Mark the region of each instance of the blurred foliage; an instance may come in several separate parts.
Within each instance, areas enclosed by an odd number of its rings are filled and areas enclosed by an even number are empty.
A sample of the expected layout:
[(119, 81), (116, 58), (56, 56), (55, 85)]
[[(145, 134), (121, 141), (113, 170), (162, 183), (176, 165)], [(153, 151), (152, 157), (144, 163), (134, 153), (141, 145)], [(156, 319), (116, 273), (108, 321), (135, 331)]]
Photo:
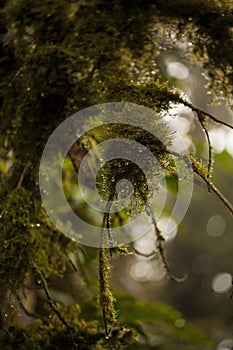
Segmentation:
[[(189, 349), (213, 349), (214, 345), (201, 330), (188, 322), (181, 313), (178, 312), (170, 306), (160, 303), (149, 303), (138, 301), (128, 294), (116, 293), (117, 297), (117, 302), (120, 313), (120, 322), (135, 330), (135, 332), (140, 333), (140, 345), (133, 344), (131, 349), (144, 348), (142, 344), (147, 348), (164, 349)], [(92, 320), (93, 314), (97, 319), (102, 317), (101, 316), (93, 303), (89, 303), (82, 306), (82, 314), (88, 319)]]
[[(121, 349), (136, 341), (134, 329), (143, 335), (155, 331), (145, 325), (155, 325), (160, 341), (156, 348), (208, 349), (212, 346), (201, 332), (186, 322), (181, 327), (175, 325), (177, 320), (182, 320), (181, 315), (166, 305), (142, 304), (126, 298), (120, 315), (125, 315), (125, 321), (131, 328), (120, 327), (114, 324), (107, 333), (95, 311), (88, 322), (88, 311), (79, 318), (79, 309), (75, 305), (70, 308), (53, 302), (46, 280), (55, 276), (64, 276), (71, 254), (75, 252), (84, 271), (88, 260), (81, 245), (68, 240), (51, 225), (41, 205), (38, 181), (38, 172), (41, 155), (47, 140), (57, 125), (74, 112), (95, 104), (114, 101), (131, 102), (155, 109), (159, 113), (168, 111), (172, 104), (182, 104), (194, 112), (202, 126), (208, 116), (184, 99), (182, 94), (165, 82), (156, 64), (160, 52), (174, 47), (178, 42), (189, 43), (186, 47), (186, 55), (199, 65), (208, 78), (208, 86), (215, 102), (221, 101), (224, 96), (231, 105), (233, 89), (232, 58), (233, 54), (232, 33), (233, 8), (231, 1), (205, 0), (186, 1), (180, 0), (108, 1), (98, 0), (88, 1), (46, 0), (42, 3), (37, 0), (2, 0), (0, 12), (0, 75), (0, 116), (1, 120), (0, 133), (1, 146), (0, 155), (1, 185), (0, 214), (0, 281), (1, 289), (0, 344), (2, 349), (14, 349)], [(41, 284), (45, 295), (44, 304), (48, 303), (53, 316), (47, 318), (40, 309), (37, 313), (24, 307), (22, 293), (28, 295), (24, 285), (26, 279), (31, 279), (36, 284)], [(108, 281), (109, 261), (100, 264), (100, 301), (108, 313), (111, 306), (109, 321), (116, 321), (112, 295)], [(168, 171), (172, 168), (166, 150), (147, 135), (146, 140), (141, 130), (129, 130), (125, 129), (125, 134), (133, 133), (139, 141), (146, 144), (158, 157)], [(14, 297), (16, 303), (31, 320), (29, 327), (21, 325), (14, 314), (7, 315), (9, 297)], [(143, 178), (136, 181), (137, 197), (143, 198), (147, 191)], [(109, 164), (104, 169), (106, 176), (99, 186), (109, 186), (109, 175), (116, 166)], [(93, 140), (87, 135), (82, 151), (89, 151), (93, 146)], [(69, 179), (73, 176), (68, 170), (64, 187), (69, 197)], [(165, 144), (169, 146), (169, 136), (161, 126), (161, 131)], [(119, 135), (119, 130), (113, 127), (108, 130), (110, 137)], [(127, 251), (123, 247), (116, 252), (119, 256)], [(109, 199), (114, 195), (115, 187), (110, 189)], [(201, 169), (201, 175), (208, 176), (208, 171)], [(96, 253), (90, 252), (91, 259), (96, 259)], [(129, 173), (132, 169), (123, 165), (124, 170)], [(176, 188), (172, 179), (169, 186)], [(35, 287), (34, 294), (39, 298)], [(127, 219), (123, 212), (123, 220)]]

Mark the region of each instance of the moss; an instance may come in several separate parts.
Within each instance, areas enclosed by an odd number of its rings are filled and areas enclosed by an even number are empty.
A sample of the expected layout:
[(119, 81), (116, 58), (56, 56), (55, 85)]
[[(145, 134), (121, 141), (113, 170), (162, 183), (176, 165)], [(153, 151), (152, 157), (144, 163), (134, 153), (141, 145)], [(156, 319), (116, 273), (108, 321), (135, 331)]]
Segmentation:
[(109, 282), (109, 278), (110, 266), (106, 253), (106, 249), (100, 249), (99, 254), (99, 301), (101, 308), (102, 306), (103, 314), (104, 325), (105, 327), (105, 332), (106, 336), (110, 335), (112, 331), (112, 329), (117, 320), (117, 313), (115, 307), (115, 299), (112, 293)]
[[(40, 321), (36, 321), (29, 327), (24, 327), (17, 324), (13, 324), (6, 327), (0, 335), (0, 344), (1, 348), (8, 350), (18, 349), (23, 350), (59, 350), (63, 349), (72, 350), (75, 348), (73, 343), (66, 330), (58, 324), (52, 322), (48, 325), (44, 324)], [(97, 323), (95, 322), (86, 322), (82, 320), (76, 327), (73, 336), (73, 341), (77, 344), (77, 348), (81, 350), (119, 350), (124, 348), (130, 344), (136, 341), (136, 337), (133, 331), (126, 328), (115, 328), (109, 338), (105, 338)]]
[(169, 88), (167, 83), (156, 81), (150, 81), (145, 83), (135, 84), (137, 83), (121, 80), (117, 80), (115, 79), (109, 87), (109, 95), (114, 97), (118, 101), (136, 103), (154, 109), (159, 112), (160, 111), (168, 110), (172, 102), (173, 103), (179, 103), (180, 95), (178, 92)]
[[(120, 123), (114, 124), (109, 124), (105, 127), (101, 128), (102, 132), (98, 134), (97, 141), (99, 143), (103, 141), (115, 139), (121, 139), (125, 142), (124, 153), (124, 159), (118, 158), (115, 159), (114, 149), (108, 148), (98, 155), (102, 159), (108, 158), (112, 159), (101, 166), (97, 174), (97, 189), (100, 195), (107, 201), (114, 200), (116, 202), (121, 199), (117, 189), (117, 184), (122, 180), (128, 180), (129, 184), (124, 187), (125, 194), (130, 194), (133, 186), (133, 194), (127, 206), (127, 211), (133, 215), (144, 210), (148, 202), (154, 195), (157, 189), (158, 183), (160, 176), (160, 172), (158, 168), (155, 164), (154, 159), (157, 159), (161, 167), (167, 169), (169, 163), (168, 150), (172, 137), (169, 129), (163, 121), (161, 114), (157, 111), (152, 115), (149, 116), (140, 112), (140, 116), (134, 115), (131, 109), (127, 110), (127, 106), (124, 107), (124, 118), (129, 124)], [(140, 164), (132, 160), (132, 145), (131, 141), (135, 142), (139, 145), (144, 146), (139, 149), (135, 149), (135, 154)], [(147, 157), (149, 154), (144, 152), (150, 152), (150, 155), (153, 155), (153, 159)], [(140, 127), (134, 125), (139, 122)], [(92, 132), (97, 134), (96, 129)], [(137, 96), (142, 96), (139, 92)], [(127, 151), (127, 145), (129, 148)]]
[(194, 172), (198, 175), (205, 178), (208, 178), (209, 172), (208, 174), (208, 170), (205, 165), (204, 165), (202, 160), (199, 160), (199, 161), (192, 155), (190, 155), (190, 157), (192, 164)]
[[(117, 101), (136, 103), (154, 109), (155, 115), (147, 126), (152, 130), (159, 129), (160, 140), (144, 130), (126, 125), (111, 126), (105, 130), (105, 139), (126, 137), (144, 145), (158, 158), (162, 167), (171, 173), (176, 171), (167, 152), (171, 139), (170, 133), (162, 122), (161, 112), (168, 112), (171, 104), (183, 103), (197, 113), (201, 122), (205, 122), (203, 114), (190, 104), (183, 101), (181, 94), (162, 81), (156, 62), (161, 50), (175, 47), (178, 40), (192, 43), (185, 52), (208, 76), (208, 88), (219, 102), (224, 98), (232, 99), (233, 86), (232, 59), (233, 54), (232, 5), (231, 1), (205, 0), (186, 1), (182, 0), (107, 1), (95, 0), (91, 1), (45, 0), (42, 5), (39, 0), (15, 0), (2, 3), (0, 14), (0, 42), (1, 64), (0, 99), (1, 136), (3, 140), (2, 154), (13, 153), (14, 164), (2, 180), (0, 207), (0, 283), (1, 287), (0, 298), (3, 303), (7, 292), (15, 293), (22, 285), (27, 275), (38, 277), (35, 268), (46, 278), (55, 275), (63, 276), (66, 268), (68, 253), (80, 248), (57, 231), (49, 221), (41, 205), (38, 184), (38, 172), (41, 155), (47, 139), (58, 124), (71, 114), (86, 107), (104, 102)], [(116, 317), (115, 304), (109, 281), (109, 264), (107, 252), (101, 248), (99, 257), (100, 287), (100, 303), (104, 311), (105, 323), (105, 334), (97, 323), (86, 323), (77, 318), (77, 309), (71, 310), (59, 308), (76, 330), (74, 337), (81, 349), (120, 349), (135, 339), (130, 330), (115, 328)], [(52, 323), (35, 322), (29, 329), (13, 324), (5, 325), (0, 337), (1, 349), (51, 349), (70, 348), (74, 345), (63, 323), (54, 319)], [(146, 201), (151, 194), (149, 188), (156, 190), (156, 173), (150, 174), (148, 183), (139, 168), (131, 162), (115, 159), (105, 164), (98, 173), (98, 190), (105, 199), (116, 198), (116, 182), (124, 178), (134, 183), (134, 197), (128, 208), (132, 211), (144, 211)], [(191, 156), (194, 171), (208, 181), (209, 173), (201, 163)], [(86, 151), (94, 146), (93, 132), (84, 136)], [(127, 249), (118, 246), (112, 253), (121, 254), (127, 253)], [(5, 323), (2, 314), (0, 322)]]
[(80, 247), (78, 244), (70, 240), (66, 237), (52, 225), (44, 210), (37, 201), (35, 208), (37, 208), (33, 212), (34, 217), (31, 226), (31, 230), (34, 234), (36, 238), (36, 243), (37, 249), (34, 255), (32, 260), (32, 264), (36, 266), (46, 277), (55, 275), (59, 276), (63, 276), (67, 266), (67, 259), (68, 253), (76, 250)]
[(4, 295), (9, 289), (12, 293), (19, 288), (25, 279), (30, 270), (30, 263), (35, 253), (35, 236), (30, 229), (30, 210), (32, 203), (29, 192), (22, 188), (17, 188), (10, 193), (5, 200), (1, 202), (0, 238), (1, 242), (0, 247), (0, 257), (1, 255), (0, 269), (1, 302), (4, 302)]

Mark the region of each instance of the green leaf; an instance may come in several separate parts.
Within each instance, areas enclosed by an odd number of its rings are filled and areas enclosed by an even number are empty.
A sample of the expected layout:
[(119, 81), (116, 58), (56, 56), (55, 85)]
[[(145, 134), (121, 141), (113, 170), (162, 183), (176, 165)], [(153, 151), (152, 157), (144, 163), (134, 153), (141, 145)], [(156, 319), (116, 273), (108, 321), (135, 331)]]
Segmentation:
[[(204, 333), (201, 329), (187, 321), (183, 315), (170, 306), (162, 303), (146, 302), (141, 302), (128, 295), (119, 294), (118, 297), (120, 315), (124, 317), (124, 322), (125, 322), (138, 330), (138, 324), (141, 324), (149, 339), (156, 336), (158, 337), (157, 344), (162, 346), (162, 349), (180, 349), (180, 348), (189, 350), (194, 349), (202, 349), (204, 350), (213, 349), (213, 343)], [(150, 340), (148, 340), (149, 344)]]

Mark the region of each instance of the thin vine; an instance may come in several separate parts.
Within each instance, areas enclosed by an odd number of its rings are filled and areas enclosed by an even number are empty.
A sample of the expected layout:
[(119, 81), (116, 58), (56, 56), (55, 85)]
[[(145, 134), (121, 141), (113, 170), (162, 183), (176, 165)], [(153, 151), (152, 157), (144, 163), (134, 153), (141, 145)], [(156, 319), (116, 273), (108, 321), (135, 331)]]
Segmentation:
[(111, 290), (109, 282), (109, 272), (111, 267), (108, 259), (107, 254), (108, 249), (104, 248), (100, 248), (99, 253), (99, 302), (102, 308), (102, 312), (106, 338), (110, 338), (112, 330), (117, 321), (117, 313), (115, 309), (115, 299)]
[[(111, 201), (106, 205), (106, 208), (103, 217), (101, 229), (101, 242), (99, 252), (99, 303), (102, 308), (102, 312), (105, 331), (105, 338), (110, 338), (112, 330), (117, 321), (117, 313), (115, 307), (115, 299), (111, 290), (109, 282), (109, 272), (111, 268), (107, 254), (110, 253), (112, 256), (111, 249), (113, 247), (113, 243), (111, 234), (110, 223), (110, 215)], [(103, 245), (105, 237), (105, 229), (107, 229), (107, 236), (108, 244), (110, 245), (110, 249), (106, 248), (103, 248)]]

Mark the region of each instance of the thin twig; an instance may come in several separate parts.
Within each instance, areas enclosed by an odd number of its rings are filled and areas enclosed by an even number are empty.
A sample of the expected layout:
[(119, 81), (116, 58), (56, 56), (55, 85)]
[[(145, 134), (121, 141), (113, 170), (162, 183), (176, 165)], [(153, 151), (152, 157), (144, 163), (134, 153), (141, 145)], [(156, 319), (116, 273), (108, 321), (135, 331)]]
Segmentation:
[(204, 172), (200, 167), (199, 169), (199, 164), (195, 158), (190, 154), (190, 159), (191, 159), (194, 172), (204, 180), (207, 184), (215, 193), (224, 204), (229, 210), (231, 213), (232, 215), (233, 213), (233, 207), (231, 204), (215, 185), (215, 184), (210, 181), (206, 176)]
[[(190, 158), (194, 173), (201, 177), (206, 183), (213, 191), (219, 198), (229, 210), (231, 213), (232, 215), (233, 213), (233, 207), (231, 204), (223, 194), (218, 189), (214, 183), (209, 180), (207, 176), (199, 169), (196, 163), (198, 163), (197, 162), (194, 157), (190, 154)], [(178, 153), (172, 151), (168, 153), (170, 153), (174, 155), (175, 156), (183, 158), (181, 154), (180, 156)]]
[(45, 278), (41, 272), (36, 267), (36, 271), (41, 279), (45, 294), (47, 298), (48, 303), (61, 322), (66, 326), (68, 332), (72, 343), (75, 349), (78, 349), (78, 345), (75, 342), (73, 337), (73, 333), (75, 332), (74, 328), (68, 323), (58, 309), (54, 303), (49, 291), (47, 282)]
[(186, 276), (179, 278), (175, 276), (171, 273), (170, 268), (168, 264), (167, 260), (165, 256), (164, 246), (163, 246), (165, 239), (162, 234), (161, 230), (158, 228), (157, 223), (153, 212), (150, 208), (149, 210), (149, 214), (151, 218), (153, 226), (154, 226), (156, 236), (157, 240), (156, 245), (158, 250), (164, 267), (167, 273), (168, 278), (173, 281), (177, 283), (182, 282), (186, 279)]
[[(207, 176), (208, 181), (210, 177), (210, 173), (212, 164), (212, 148), (210, 139), (209, 134), (204, 122), (200, 117), (199, 120), (203, 129), (204, 133), (205, 133), (208, 145), (208, 161)], [(208, 184), (207, 186), (210, 193), (210, 188)]]
[(154, 250), (150, 253), (146, 254), (148, 253), (143, 253), (139, 251), (134, 247), (133, 246), (133, 251), (138, 255), (148, 258), (155, 255), (156, 253), (156, 251)]
[(79, 272), (78, 271), (74, 263), (70, 258), (67, 252), (64, 244), (63, 243), (62, 241), (61, 243), (62, 249), (67, 259), (67, 261), (68, 261), (75, 272)]
[(47, 297), (48, 302), (51, 307), (62, 323), (66, 326), (69, 331), (69, 333), (74, 328), (70, 326), (64, 318), (60, 312), (55, 305), (53, 301), (49, 291), (47, 282), (43, 275), (42, 274), (38, 269), (37, 272), (38, 273), (40, 278), (42, 282), (46, 297)]
[(71, 261), (73, 260), (69, 258), (68, 254), (66, 254), (67, 258), (68, 261), (75, 272), (78, 272), (78, 270), (75, 265), (73, 261)]
[(224, 125), (232, 129), (233, 129), (233, 126), (224, 121), (222, 121), (213, 116), (209, 113), (202, 110), (198, 108), (193, 106), (193, 105), (186, 101), (182, 99), (181, 98), (181, 103), (188, 107), (199, 115), (204, 115), (208, 117), (212, 120), (216, 122), (217, 123)]
[(18, 188), (22, 186), (22, 183), (26, 174), (27, 171), (30, 165), (30, 161), (26, 161), (28, 162), (26, 163), (20, 177), (18, 182), (17, 184), (17, 188)]
[(27, 309), (23, 303), (19, 295), (17, 294), (16, 293), (16, 297), (20, 306), (20, 307), (27, 316), (37, 319), (41, 319), (45, 322), (48, 323), (49, 321), (50, 320), (46, 317), (37, 313), (33, 312), (32, 312), (28, 310)]
[(215, 193), (224, 204), (229, 210), (231, 213), (232, 215), (233, 213), (233, 206), (231, 204), (215, 185), (214, 183), (213, 183), (209, 180), (202, 174), (201, 173), (197, 173), (207, 184)]
[(24, 67), (20, 67), (16, 73), (14, 75), (10, 81), (8, 85), (8, 87), (11, 87), (16, 78), (19, 76), (22, 71)]

